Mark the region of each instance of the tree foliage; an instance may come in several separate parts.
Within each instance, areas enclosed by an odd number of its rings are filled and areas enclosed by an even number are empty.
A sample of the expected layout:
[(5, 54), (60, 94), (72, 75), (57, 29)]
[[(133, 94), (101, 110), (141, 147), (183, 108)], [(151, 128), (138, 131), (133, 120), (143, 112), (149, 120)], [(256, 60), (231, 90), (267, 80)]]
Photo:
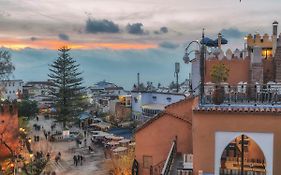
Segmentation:
[(39, 109), (36, 101), (26, 100), (24, 100), (18, 103), (18, 115), (21, 117), (32, 117), (36, 116), (36, 115), (39, 111)]
[[(4, 80), (8, 80), (11, 75), (15, 69), (15, 68), (11, 61), (11, 55), (8, 51), (4, 50), (0, 50), (0, 81)], [(5, 91), (5, 88), (3, 87), (1, 87), (0, 92), (0, 96), (4, 95), (3, 94), (3, 91)]]
[(229, 68), (228, 68), (222, 63), (218, 64), (217, 64), (212, 67), (211, 72), (211, 79), (213, 83), (219, 83), (227, 81), (229, 74)]
[(82, 72), (79, 72), (79, 64), (77, 64), (75, 60), (71, 57), (69, 53), (70, 49), (66, 47), (63, 47), (58, 50), (59, 51), (58, 55), (58, 59), (51, 64), (49, 70), (51, 71), (48, 75), (51, 81), (50, 90), (51, 97), (54, 99), (56, 106), (58, 115), (57, 120), (65, 125), (67, 122), (74, 121), (83, 109), (85, 101), (83, 92), (84, 88), (82, 85), (83, 79), (81, 76)]
[(11, 54), (7, 51), (0, 51), (0, 78), (1, 80), (5, 80), (9, 78), (9, 77), (13, 72), (15, 69), (15, 68), (11, 61)]

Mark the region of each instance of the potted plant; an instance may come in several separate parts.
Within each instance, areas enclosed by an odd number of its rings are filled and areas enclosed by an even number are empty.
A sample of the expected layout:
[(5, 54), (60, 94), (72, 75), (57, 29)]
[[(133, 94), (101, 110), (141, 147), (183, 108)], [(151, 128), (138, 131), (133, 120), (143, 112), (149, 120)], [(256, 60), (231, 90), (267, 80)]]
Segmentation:
[(214, 84), (215, 82), (215, 89), (213, 95), (213, 103), (218, 105), (223, 103), (224, 101), (224, 87), (222, 86), (222, 82), (226, 82), (228, 78), (229, 74), (229, 68), (226, 67), (223, 63), (219, 63), (219, 64), (214, 65), (211, 70), (211, 79)]

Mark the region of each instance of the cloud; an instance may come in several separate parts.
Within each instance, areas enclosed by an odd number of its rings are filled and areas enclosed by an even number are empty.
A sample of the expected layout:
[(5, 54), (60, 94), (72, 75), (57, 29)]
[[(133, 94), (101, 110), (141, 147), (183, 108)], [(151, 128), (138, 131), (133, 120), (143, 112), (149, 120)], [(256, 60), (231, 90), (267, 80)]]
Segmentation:
[(179, 47), (179, 44), (174, 43), (166, 41), (159, 43), (159, 46), (163, 48), (171, 49), (175, 49)]
[(86, 27), (85, 29), (87, 33), (119, 33), (120, 31), (119, 26), (112, 21), (107, 20), (105, 19), (101, 20), (91, 19), (89, 18), (86, 22)]
[(240, 38), (246, 35), (246, 32), (241, 31), (237, 28), (230, 28), (226, 29), (223, 29), (220, 31), (224, 37), (229, 38)]
[(67, 34), (61, 33), (59, 34), (58, 35), (59, 39), (66, 41), (69, 41), (69, 36)]
[(158, 32), (158, 30), (154, 31), (154, 34), (165, 34), (169, 32), (168, 27), (163, 26), (163, 27), (160, 28)]
[(168, 33), (168, 28), (166, 27), (161, 27), (160, 30), (162, 33)]
[(35, 37), (31, 37), (30, 40), (33, 41), (39, 40), (39, 38)]
[(128, 24), (126, 28), (128, 33), (130, 34), (141, 35), (145, 34), (145, 32), (143, 28), (143, 24), (141, 23), (134, 23), (132, 24)]

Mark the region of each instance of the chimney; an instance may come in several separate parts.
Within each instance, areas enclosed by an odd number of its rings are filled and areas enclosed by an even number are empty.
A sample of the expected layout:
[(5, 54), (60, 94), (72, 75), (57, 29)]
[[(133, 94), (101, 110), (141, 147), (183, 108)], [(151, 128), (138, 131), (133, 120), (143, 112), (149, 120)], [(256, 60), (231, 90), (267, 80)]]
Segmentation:
[(274, 21), (272, 25), (273, 25), (273, 29), (272, 40), (272, 53), (274, 57), (276, 51), (277, 45), (277, 40), (278, 26), (278, 22), (276, 21)]
[(218, 48), (222, 49), (221, 48), (222, 40), (222, 34), (220, 33), (218, 33)]

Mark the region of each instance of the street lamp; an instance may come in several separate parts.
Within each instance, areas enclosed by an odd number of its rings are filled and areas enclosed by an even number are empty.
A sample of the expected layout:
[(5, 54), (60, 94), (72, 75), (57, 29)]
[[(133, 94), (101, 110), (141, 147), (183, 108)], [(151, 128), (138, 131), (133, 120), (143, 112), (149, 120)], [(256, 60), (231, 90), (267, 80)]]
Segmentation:
[(200, 50), (200, 95), (199, 93), (200, 99), (200, 104), (204, 103), (203, 102), (204, 86), (204, 73), (205, 55), (205, 41), (204, 30), (206, 29), (203, 29), (202, 34), (202, 38), (201, 43), (198, 41), (197, 40), (191, 41), (185, 49), (185, 53), (183, 59), (186, 64), (193, 61), (195, 59), (192, 59), (191, 61), (190, 56), (191, 53), (197, 51), (195, 50), (188, 51), (190, 47), (193, 43), (195, 43), (199, 46)]

